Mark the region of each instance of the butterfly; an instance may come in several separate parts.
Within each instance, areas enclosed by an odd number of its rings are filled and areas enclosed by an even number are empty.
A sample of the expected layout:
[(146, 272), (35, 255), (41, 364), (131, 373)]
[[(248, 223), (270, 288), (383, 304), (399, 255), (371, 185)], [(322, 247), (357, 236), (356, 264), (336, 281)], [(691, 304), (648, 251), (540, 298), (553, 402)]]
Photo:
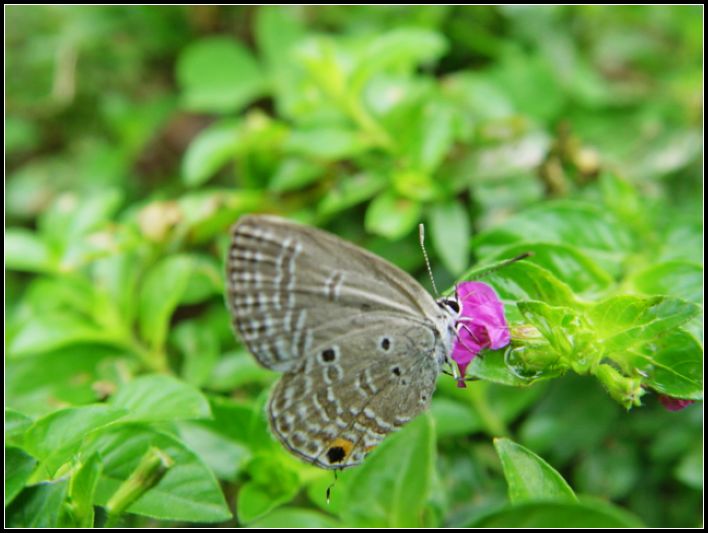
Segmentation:
[(227, 301), (234, 329), (260, 365), (283, 374), (271, 392), (266, 413), (274, 436), (295, 456), (325, 469), (341, 469), (357, 465), (390, 433), (398, 429), (429, 407), (437, 377), (450, 359), (461, 309), (455, 296), (436, 300), (410, 275), (380, 257), (324, 231), (273, 216), (246, 215), (233, 226), (227, 260)]

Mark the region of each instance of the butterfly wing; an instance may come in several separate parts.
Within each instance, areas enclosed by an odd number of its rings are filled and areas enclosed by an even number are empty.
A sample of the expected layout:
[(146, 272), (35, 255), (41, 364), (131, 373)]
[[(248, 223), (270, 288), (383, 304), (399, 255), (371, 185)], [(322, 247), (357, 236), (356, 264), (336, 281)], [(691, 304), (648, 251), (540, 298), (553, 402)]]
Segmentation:
[(391, 318), (384, 322), (360, 318), (358, 327), (345, 338), (340, 338), (328, 348), (324, 348), (314, 357), (308, 358), (302, 371), (286, 373), (275, 387), (268, 405), (268, 416), (273, 433), (295, 455), (322, 468), (341, 469), (357, 465), (389, 433), (396, 430), (428, 407), (435, 387), (439, 364), (435, 357), (437, 338), (433, 331), (405, 318)]
[(243, 217), (232, 227), (232, 238), (227, 261), (227, 298), (234, 328), (260, 363), (267, 368), (284, 372), (296, 370), (308, 353), (316, 352), (318, 347), (350, 332), (352, 320), (366, 314), (370, 320), (387, 320), (398, 317), (416, 321), (422, 326), (444, 319), (433, 298), (409, 275), (381, 258), (323, 231), (275, 217), (252, 215)]
[(380, 258), (323, 231), (269, 216), (246, 216), (232, 228), (232, 242), (227, 263), (228, 303), (235, 329), (262, 366), (286, 373), (272, 391), (267, 410), (273, 434), (294, 454), (323, 468), (338, 469), (356, 465), (387, 435), (428, 407), (440, 366), (449, 353), (454, 335), (454, 321), (411, 276)]

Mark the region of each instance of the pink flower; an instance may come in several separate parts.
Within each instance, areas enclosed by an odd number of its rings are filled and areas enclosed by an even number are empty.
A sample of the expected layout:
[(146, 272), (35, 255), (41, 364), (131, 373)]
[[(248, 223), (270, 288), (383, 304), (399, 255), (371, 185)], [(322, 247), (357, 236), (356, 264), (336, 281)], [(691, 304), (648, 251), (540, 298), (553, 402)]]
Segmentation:
[(677, 411), (683, 409), (689, 405), (694, 403), (694, 400), (684, 399), (677, 398), (660, 394), (659, 399), (662, 404), (667, 410), (672, 411)]
[(462, 377), (458, 381), (458, 387), (465, 387), (464, 378), (467, 367), (480, 352), (485, 349), (499, 349), (509, 344), (510, 340), (509, 328), (504, 314), (504, 307), (493, 289), (484, 283), (480, 282), (464, 282), (457, 285), (456, 292), (457, 300), (460, 306), (460, 315), (456, 324), (458, 334), (452, 350), (452, 358), (457, 364)]

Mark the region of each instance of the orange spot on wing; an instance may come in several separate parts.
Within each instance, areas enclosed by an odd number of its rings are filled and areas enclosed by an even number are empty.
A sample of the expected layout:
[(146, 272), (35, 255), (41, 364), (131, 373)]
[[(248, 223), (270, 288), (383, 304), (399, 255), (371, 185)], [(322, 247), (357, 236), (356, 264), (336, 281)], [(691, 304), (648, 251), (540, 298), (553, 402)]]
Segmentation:
[(335, 439), (334, 441), (330, 443), (329, 448), (339, 447), (343, 449), (345, 458), (349, 456), (352, 451), (354, 444), (353, 442), (346, 439), (340, 437)]

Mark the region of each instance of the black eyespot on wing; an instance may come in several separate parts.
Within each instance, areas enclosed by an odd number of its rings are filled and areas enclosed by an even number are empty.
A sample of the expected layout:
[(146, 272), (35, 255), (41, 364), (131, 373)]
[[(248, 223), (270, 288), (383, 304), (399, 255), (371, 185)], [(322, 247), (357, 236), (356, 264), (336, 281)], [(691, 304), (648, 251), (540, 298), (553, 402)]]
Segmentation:
[(436, 301), (437, 305), (442, 309), (453, 312), (455, 314), (459, 314), (460, 310), (460, 306), (456, 299), (452, 298), (441, 298)]
[(381, 348), (385, 351), (387, 351), (389, 350), (391, 346), (391, 342), (389, 338), (388, 337), (384, 337), (381, 341), (380, 346), (381, 344)]
[(324, 363), (325, 362), (330, 362), (334, 361), (335, 357), (335, 352), (333, 349), (329, 348), (324, 350), (321, 353), (321, 357)]
[(330, 464), (341, 462), (344, 458), (346, 454), (344, 449), (340, 446), (332, 446), (327, 452), (327, 457)]
[(392, 369), (392, 373), (396, 375), (396, 376), (400, 376), (401, 375), (400, 368), (398, 367), (393, 367)]

